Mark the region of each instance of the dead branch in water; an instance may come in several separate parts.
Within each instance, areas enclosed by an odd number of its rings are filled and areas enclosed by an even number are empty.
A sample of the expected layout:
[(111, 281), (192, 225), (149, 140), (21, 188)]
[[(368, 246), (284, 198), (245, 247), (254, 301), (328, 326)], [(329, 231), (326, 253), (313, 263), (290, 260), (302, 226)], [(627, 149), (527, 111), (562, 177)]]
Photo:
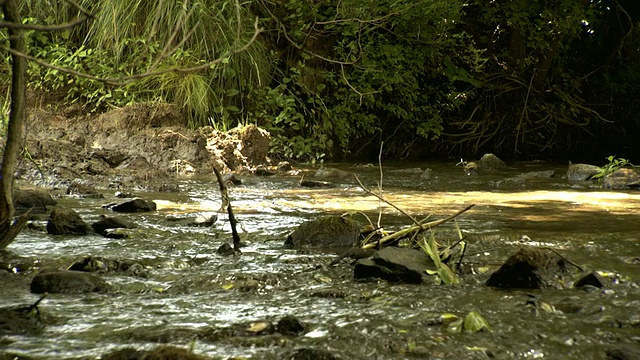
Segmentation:
[[(442, 219), (420, 224), (415, 225), (405, 229), (401, 230), (389, 235), (382, 238), (375, 243), (366, 244), (361, 247), (367, 249), (372, 248), (379, 245), (390, 241), (399, 239), (407, 235), (415, 232), (417, 234), (434, 228), (445, 223), (450, 221), (454, 219), (463, 213), (471, 209), (476, 204), (472, 204), (459, 211), (454, 214)], [(385, 202), (389, 204), (386, 200), (382, 200)]]
[(236, 228), (237, 221), (233, 213), (232, 208), (231, 202), (229, 198), (227, 188), (221, 174), (219, 170), (214, 166), (213, 169), (219, 184), (222, 200), (223, 208), (226, 204), (226, 207), (232, 231), (233, 243), (234, 251), (240, 254), (240, 238)]
[(413, 233), (417, 234), (433, 228), (450, 221), (472, 208), (476, 204), (472, 204), (450, 216), (443, 219), (433, 221), (425, 223), (420, 222), (412, 216), (382, 196), (366, 188), (362, 183), (358, 177), (354, 175), (355, 178), (360, 187), (367, 193), (377, 198), (397, 210), (408, 218), (412, 220), (415, 225), (383, 237), (375, 243), (363, 244), (362, 249), (369, 249), (390, 241), (399, 239), (409, 234)]

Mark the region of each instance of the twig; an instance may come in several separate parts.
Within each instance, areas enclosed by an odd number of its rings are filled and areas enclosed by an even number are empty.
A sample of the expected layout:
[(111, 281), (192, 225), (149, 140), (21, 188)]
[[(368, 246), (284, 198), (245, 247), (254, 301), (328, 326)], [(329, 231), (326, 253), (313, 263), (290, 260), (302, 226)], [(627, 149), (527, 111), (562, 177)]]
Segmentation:
[(431, 229), (454, 219), (463, 213), (475, 206), (475, 204), (472, 204), (457, 212), (443, 219), (437, 220), (422, 224), (418, 224), (402, 230), (396, 232), (381, 239), (375, 244), (367, 244), (362, 247), (364, 249), (374, 248), (373, 247), (390, 241), (399, 239), (412, 232), (422, 232)]
[(219, 184), (223, 204), (227, 203), (226, 206), (232, 231), (233, 243), (235, 253), (240, 253), (240, 238), (236, 229), (237, 221), (234, 215), (232, 210), (232, 206), (229, 198), (227, 188), (219, 170), (215, 166), (213, 169)]
[(394, 204), (385, 199), (380, 195), (366, 188), (362, 183), (358, 177), (354, 173), (354, 178), (358, 183), (361, 188), (367, 193), (374, 196), (385, 203), (391, 206), (413, 221), (417, 226), (420, 226), (420, 224), (416, 219)]
[[(378, 159), (379, 173), (379, 177), (378, 192), (380, 196), (382, 196), (383, 190), (383, 178), (382, 157), (382, 153), (384, 141), (382, 141), (380, 145), (380, 147)], [(379, 206), (379, 210), (377, 223), (377, 227), (380, 228), (381, 219), (382, 215), (382, 208), (383, 207)]]
[(554, 249), (548, 247), (544, 247), (541, 249), (545, 249), (548, 250), (552, 252), (558, 256), (563, 260), (567, 262), (577, 268), (579, 271), (584, 272), (584, 269), (580, 266), (574, 262), (564, 256)]

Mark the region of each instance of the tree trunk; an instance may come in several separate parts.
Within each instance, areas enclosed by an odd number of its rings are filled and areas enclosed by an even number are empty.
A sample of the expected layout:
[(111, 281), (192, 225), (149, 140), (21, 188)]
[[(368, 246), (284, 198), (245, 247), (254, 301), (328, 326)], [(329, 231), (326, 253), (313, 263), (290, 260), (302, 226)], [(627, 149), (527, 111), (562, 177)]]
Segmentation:
[[(16, 223), (12, 223), (15, 212), (13, 201), (13, 190), (14, 174), (18, 155), (22, 146), (25, 108), (26, 86), (26, 60), (12, 53), (12, 74), (11, 103), (6, 142), (0, 172), (0, 250), (6, 248), (15, 238), (26, 222), (27, 216), (21, 217)], [(0, 2), (5, 21), (21, 25), (21, 20), (18, 7), (17, 0), (5, 0)], [(24, 54), (25, 48), (23, 30), (16, 28), (8, 28), (10, 48)]]

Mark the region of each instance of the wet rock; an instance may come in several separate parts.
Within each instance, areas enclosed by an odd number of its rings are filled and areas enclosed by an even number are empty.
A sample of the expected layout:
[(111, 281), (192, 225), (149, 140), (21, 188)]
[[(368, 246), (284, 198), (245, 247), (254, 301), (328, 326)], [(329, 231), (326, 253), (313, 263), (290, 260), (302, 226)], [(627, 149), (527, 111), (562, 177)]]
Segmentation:
[(321, 349), (307, 348), (301, 348), (294, 351), (286, 358), (292, 360), (338, 360), (341, 359), (329, 351)]
[(584, 276), (573, 284), (575, 288), (580, 288), (586, 286), (592, 286), (598, 288), (603, 288), (605, 283), (603, 278), (596, 272), (594, 271)]
[(0, 335), (34, 334), (39, 334), (44, 329), (45, 325), (42, 315), (37, 307), (33, 305), (22, 305), (18, 306), (6, 307), (0, 308)]
[(636, 344), (619, 344), (614, 347), (606, 350), (607, 359), (612, 360), (635, 360), (640, 359), (640, 347)]
[(546, 179), (551, 178), (555, 175), (555, 171), (553, 170), (545, 170), (541, 171), (536, 171), (528, 172), (517, 176), (520, 178), (525, 179)]
[(550, 288), (554, 288), (559, 286), (558, 280), (561, 279), (563, 274), (568, 271), (566, 261), (551, 251), (528, 247), (521, 247), (516, 253), (509, 257), (501, 267), (493, 273), (485, 284), (490, 287), (507, 288), (537, 289)]
[(422, 174), (423, 172), (423, 170), (421, 168), (417, 167), (415, 168), (395, 169), (389, 170), (388, 173), (399, 174), (405, 174), (409, 175), (412, 174)]
[(188, 350), (172, 346), (162, 345), (150, 350), (138, 350), (131, 348), (120, 349), (108, 354), (102, 355), (100, 359), (107, 360), (202, 360), (211, 359), (211, 358), (195, 354)]
[(604, 178), (602, 183), (603, 187), (607, 189), (620, 190), (625, 189), (636, 188), (640, 187), (640, 176), (634, 169), (626, 168), (621, 168), (609, 174)]
[(504, 162), (492, 153), (488, 153), (483, 155), (481, 159), (478, 162), (479, 168), (480, 166), (481, 171), (497, 171), (506, 170), (507, 166)]
[(85, 235), (89, 233), (91, 229), (87, 223), (72, 209), (61, 206), (56, 206), (51, 213), (46, 227), (47, 233), (54, 235)]
[(422, 251), (409, 248), (387, 247), (375, 253), (372, 257), (356, 261), (354, 272), (355, 279), (378, 278), (393, 282), (397, 282), (413, 284), (419, 284), (425, 282), (428, 277), (424, 269), (436, 269), (433, 261)]
[(4, 250), (0, 250), (0, 272), (6, 271), (8, 273), (20, 273), (29, 270), (34, 266), (35, 261), (37, 264), (37, 260), (33, 260), (19, 256), (10, 251)]
[(136, 228), (136, 225), (132, 222), (122, 218), (118, 217), (105, 217), (91, 225), (94, 231), (99, 234), (104, 236), (108, 236), (108, 230), (112, 229), (123, 228), (129, 229)]
[(135, 199), (118, 204), (113, 205), (109, 205), (106, 207), (115, 212), (130, 213), (155, 211), (158, 208), (155, 202), (147, 200), (140, 198), (133, 198)]
[(77, 293), (100, 292), (106, 292), (109, 288), (108, 284), (98, 276), (84, 272), (65, 270), (44, 270), (33, 278), (30, 288), (32, 293)]
[(276, 331), (283, 335), (290, 335), (294, 336), (301, 335), (305, 330), (305, 326), (300, 320), (293, 316), (287, 315), (280, 319), (276, 325)]
[(291, 170), (292, 170), (292, 168), (291, 164), (287, 161), (282, 161), (277, 164), (277, 171), (280, 172), (287, 172)]
[(118, 191), (114, 194), (115, 197), (120, 198), (133, 198), (135, 197), (132, 193), (128, 192), (124, 192)]
[(275, 173), (266, 167), (261, 165), (254, 169), (253, 174), (257, 176), (273, 176), (276, 174)]
[(16, 210), (27, 210), (33, 208), (33, 212), (47, 212), (49, 207), (54, 207), (57, 203), (51, 196), (47, 190), (37, 189), (15, 189), (13, 196), (13, 200)]
[(308, 180), (303, 178), (299, 183), (300, 187), (315, 188), (334, 188), (337, 186), (334, 184), (329, 182), (312, 180)]
[(68, 195), (74, 195), (83, 198), (102, 198), (105, 197), (94, 188), (88, 185), (77, 182), (74, 182), (68, 186), (65, 192)]
[(302, 248), (318, 248), (323, 247), (327, 248), (338, 247), (350, 247), (357, 243), (360, 233), (360, 228), (359, 224), (349, 218), (338, 216), (327, 216), (314, 220), (308, 221), (300, 225), (294, 232), (290, 234), (285, 242), (286, 247), (299, 249)]
[(342, 259), (349, 258), (353, 260), (357, 260), (367, 258), (373, 256), (377, 250), (371, 249), (365, 249), (358, 247), (352, 247), (341, 253), (337, 258), (333, 260), (330, 264), (332, 266), (340, 262)]
[(68, 268), (68, 270), (84, 272), (99, 273), (123, 273), (126, 275), (130, 275), (142, 277), (146, 277), (146, 273), (144, 271), (144, 267), (138, 263), (132, 261), (122, 260), (112, 260), (93, 256), (89, 256), (77, 261)]
[(218, 218), (217, 214), (201, 214), (197, 216), (193, 217), (194, 216), (179, 217), (169, 216), (166, 218), (167, 222), (182, 226), (203, 227), (210, 227), (216, 222)]
[(570, 181), (584, 181), (588, 180), (593, 176), (601, 172), (600, 168), (594, 165), (586, 164), (578, 163), (580, 164), (572, 164), (568, 166), (567, 173), (567, 179)]
[(331, 179), (342, 179), (349, 178), (353, 175), (349, 172), (345, 171), (335, 168), (327, 167), (316, 170), (314, 177), (320, 178)]
[(229, 184), (230, 183), (234, 185), (241, 185), (242, 183), (241, 179), (237, 178), (237, 176), (233, 173), (227, 173), (222, 176), (223, 181), (225, 184)]

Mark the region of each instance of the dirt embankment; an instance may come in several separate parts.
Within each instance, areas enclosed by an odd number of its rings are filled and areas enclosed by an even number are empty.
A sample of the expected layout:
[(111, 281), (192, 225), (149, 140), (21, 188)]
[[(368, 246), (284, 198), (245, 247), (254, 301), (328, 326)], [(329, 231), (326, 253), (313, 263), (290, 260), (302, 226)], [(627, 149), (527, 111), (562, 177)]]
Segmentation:
[(72, 107), (57, 111), (38, 109), (30, 109), (28, 117), (25, 149), (17, 171), (17, 180), (48, 187), (64, 187), (75, 182), (85, 182), (99, 188), (129, 188), (133, 187), (156, 190), (168, 181), (179, 176), (194, 174), (212, 174), (214, 165), (224, 172), (249, 170), (255, 166), (268, 163), (269, 133), (252, 125), (221, 133), (208, 126), (195, 131), (185, 128), (182, 116), (171, 104), (136, 104), (101, 114), (84, 114)]

